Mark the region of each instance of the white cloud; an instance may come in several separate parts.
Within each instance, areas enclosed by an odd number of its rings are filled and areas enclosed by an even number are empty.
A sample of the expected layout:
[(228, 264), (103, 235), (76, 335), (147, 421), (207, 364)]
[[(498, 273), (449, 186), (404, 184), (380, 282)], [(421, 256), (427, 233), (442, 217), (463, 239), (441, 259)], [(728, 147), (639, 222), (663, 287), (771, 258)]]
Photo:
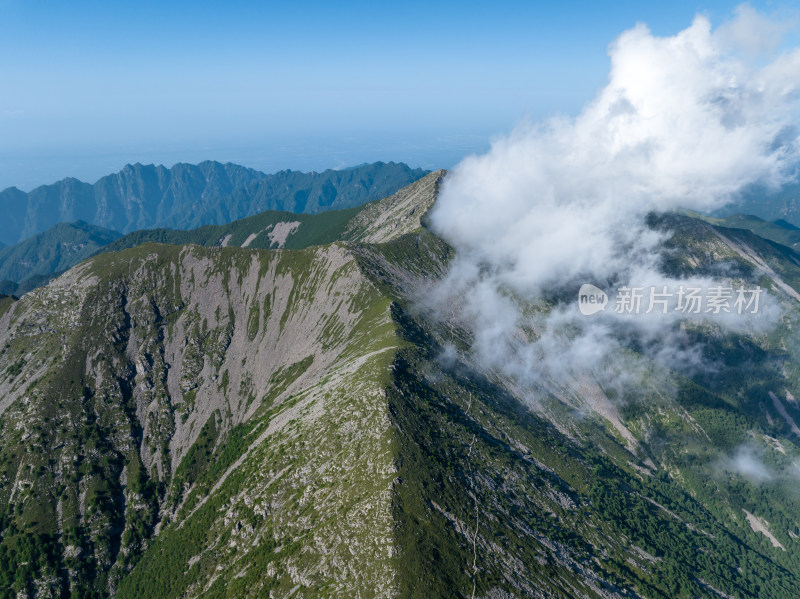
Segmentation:
[(735, 10), (736, 18), (724, 24), (718, 29), (717, 34), (730, 45), (739, 48), (746, 53), (753, 54), (774, 52), (779, 46), (783, 36), (792, 26), (789, 22), (773, 20), (759, 13), (746, 3), (738, 6)]
[[(698, 16), (690, 27), (671, 37), (655, 37), (643, 24), (625, 32), (610, 46), (611, 68), (608, 84), (576, 118), (521, 124), (509, 135), (496, 140), (487, 154), (467, 158), (448, 175), (432, 215), (433, 228), (457, 248), (459, 256), (446, 280), (429, 298), (429, 307), (459, 312), (475, 332), (475, 351), (486, 364), (532, 378), (599, 367), (618, 348), (614, 336), (626, 325), (657, 355), (684, 366), (699, 363), (697, 349), (686, 346), (677, 318), (652, 316), (623, 323), (608, 311), (595, 320), (581, 319), (574, 307), (557, 308), (548, 316), (526, 313), (518, 299), (535, 302), (545, 293), (586, 282), (642, 285), (678, 284), (658, 274), (656, 249), (663, 237), (643, 224), (648, 212), (684, 208), (707, 211), (727, 203), (741, 188), (756, 181), (776, 187), (789, 179), (800, 152), (796, 122), (800, 84), (800, 49), (768, 60), (749, 61), (746, 53), (767, 48), (760, 40), (771, 33), (771, 23), (748, 7), (741, 7), (736, 18), (715, 33), (706, 17)], [(770, 324), (769, 316), (756, 323), (726, 316), (718, 323), (738, 328)], [(759, 30), (746, 39), (743, 32), (754, 22)]]
[(764, 463), (760, 452), (746, 445), (742, 445), (735, 450), (732, 455), (721, 459), (717, 465), (720, 469), (736, 473), (744, 477), (753, 482), (764, 482), (773, 479), (773, 473)]

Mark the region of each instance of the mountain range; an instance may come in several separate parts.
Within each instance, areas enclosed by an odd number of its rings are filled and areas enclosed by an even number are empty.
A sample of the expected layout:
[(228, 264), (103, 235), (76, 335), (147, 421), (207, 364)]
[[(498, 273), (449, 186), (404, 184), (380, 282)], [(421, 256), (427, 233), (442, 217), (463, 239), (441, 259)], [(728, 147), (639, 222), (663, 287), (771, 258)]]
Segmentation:
[(0, 284), (6, 294), (20, 294), (42, 284), (46, 284), (54, 274), (64, 271), (96, 253), (100, 248), (119, 238), (121, 234), (113, 231), (94, 226), (82, 221), (73, 223), (59, 223), (43, 233), (13, 245), (0, 249)]
[(0, 191), (0, 242), (10, 245), (31, 237), (59, 223), (70, 223), (80, 220), (99, 227), (125, 233), (140, 229), (160, 227), (188, 229), (208, 224), (223, 224), (267, 210), (282, 210), (301, 213), (315, 213), (330, 209), (344, 209), (384, 197), (422, 177), (429, 171), (413, 169), (402, 163), (375, 163), (346, 169), (307, 173), (287, 170), (270, 175), (234, 164), (206, 161), (195, 165), (179, 163), (170, 168), (155, 165), (129, 164), (117, 173), (106, 176), (91, 184), (71, 178), (38, 187), (27, 193), (13, 187)]
[(800, 183), (791, 182), (775, 190), (759, 185), (752, 185), (746, 188), (734, 201), (712, 213), (712, 216), (725, 217), (737, 214), (744, 214), (753, 215), (764, 220), (771, 221), (780, 220), (800, 228)]
[[(795, 340), (800, 312), (800, 254), (748, 231), (677, 213), (653, 217), (648, 225), (666, 234), (664, 271), (673, 276), (705, 276), (725, 270), (748, 284), (761, 284), (781, 306), (783, 318), (768, 334), (725, 330), (710, 324), (678, 323), (714, 368), (681, 373), (654, 362), (642, 348), (621, 342), (634, 385), (621, 395), (588, 372), (581, 379), (525, 385), (480, 363), (473, 354), (474, 324), (454, 311), (445, 317), (420, 310), (419, 299), (446, 274), (455, 251), (426, 227), (445, 173), (437, 170), (385, 199), (354, 209), (309, 216), (275, 213), (190, 232), (152, 231), (117, 239), (94, 256), (20, 298), (0, 298), (0, 597), (399, 597), (782, 598), (800, 597), (800, 497), (796, 492), (800, 454), (800, 349)], [(550, 300), (531, 309), (554, 310)]]

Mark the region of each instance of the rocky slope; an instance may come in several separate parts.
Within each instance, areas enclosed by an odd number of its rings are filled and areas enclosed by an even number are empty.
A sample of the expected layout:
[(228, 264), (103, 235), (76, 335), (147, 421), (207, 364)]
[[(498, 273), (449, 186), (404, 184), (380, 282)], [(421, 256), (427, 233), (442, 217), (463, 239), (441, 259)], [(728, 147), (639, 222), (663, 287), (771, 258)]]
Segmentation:
[[(422, 226), (443, 173), (436, 173), (340, 225), (340, 240), (296, 250), (241, 247), (146, 244), (94, 257), (18, 301), (3, 297), (0, 308), (0, 596), (223, 597), (800, 597), (800, 527), (796, 481), (800, 383), (796, 342), (800, 255), (745, 231), (720, 228), (687, 216), (667, 215), (650, 224), (673, 233), (663, 268), (674, 273), (730, 272), (769, 288), (785, 309), (779, 327), (765, 335), (732, 334), (709, 327), (688, 327), (701, 349), (714, 357), (717, 369), (688, 376), (668, 370), (629, 347), (630, 365), (644, 377), (622, 397), (587, 375), (573, 384), (527, 386), (479, 366), (471, 356), (472, 325), (455, 310), (446, 322), (420, 311), (414, 299), (446, 271), (453, 250)], [(748, 461), (763, 466), (763, 478), (738, 466)]]

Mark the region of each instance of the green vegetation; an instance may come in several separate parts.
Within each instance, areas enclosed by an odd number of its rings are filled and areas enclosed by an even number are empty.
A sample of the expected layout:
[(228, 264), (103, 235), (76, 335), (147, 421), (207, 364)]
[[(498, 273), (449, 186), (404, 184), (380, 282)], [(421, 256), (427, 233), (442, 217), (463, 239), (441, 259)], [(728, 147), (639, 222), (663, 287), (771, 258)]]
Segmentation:
[(800, 228), (782, 219), (767, 221), (756, 216), (743, 214), (735, 214), (724, 217), (711, 217), (688, 211), (688, 215), (717, 226), (732, 229), (742, 229), (747, 230), (762, 238), (776, 243), (796, 251), (800, 250)]
[(289, 249), (301, 249), (315, 245), (331, 243), (341, 238), (348, 222), (361, 208), (354, 208), (346, 210), (328, 212), (321, 215), (296, 214), (287, 212), (266, 211), (257, 215), (224, 225), (211, 225), (188, 231), (165, 229), (142, 230), (129, 234), (102, 248), (101, 253), (114, 252), (140, 245), (147, 242), (175, 244), (176, 245), (195, 244), (208, 247), (218, 246), (224, 244), (231, 246), (241, 246), (252, 235), (256, 235), (246, 247), (253, 249), (269, 249), (278, 245), (271, 241), (268, 234), (271, 228), (282, 222), (299, 222), (300, 226), (294, 234), (288, 236), (285, 247)]
[(82, 221), (69, 224), (58, 224), (38, 235), (12, 246), (6, 247), (0, 250), (0, 281), (21, 282), (21, 288), (30, 289), (30, 283), (41, 285), (49, 281), (49, 276), (63, 271), (91, 256), (101, 247), (120, 237), (119, 233), (88, 224)]
[[(454, 252), (423, 227), (374, 245), (346, 240), (315, 247), (311, 240), (337, 239), (351, 217), (345, 212), (316, 217), (269, 212), (229, 226), (152, 235), (208, 235), (192, 246), (144, 242), (118, 252), (101, 253), (66, 275), (68, 279), (17, 299), (0, 297), (0, 380), (9, 395), (0, 417), (0, 597), (252, 597), (275, 596), (332, 597), (611, 596), (663, 599), (728, 596), (779, 599), (800, 597), (800, 506), (795, 473), (800, 447), (793, 423), (800, 423), (800, 350), (795, 341), (800, 312), (778, 280), (800, 285), (800, 265), (792, 251), (741, 229), (725, 229), (677, 214), (651, 219), (651, 225), (673, 232), (663, 269), (678, 274), (709, 274), (721, 264), (742, 281), (770, 284), (785, 307), (776, 329), (757, 333), (727, 332), (705, 325), (685, 325), (685, 336), (714, 367), (684, 376), (650, 363), (631, 346), (623, 350), (640, 379), (634, 387), (607, 390), (620, 417), (617, 426), (553, 384), (523, 390), (497, 373), (479, 371), (469, 359), (470, 333), (425, 317), (411, 300), (426, 279), (443, 275)], [(304, 250), (213, 247), (226, 234), (239, 243), (271, 224), (302, 221), (287, 243), (310, 244)], [(767, 274), (717, 234), (758, 254), (773, 274)]]

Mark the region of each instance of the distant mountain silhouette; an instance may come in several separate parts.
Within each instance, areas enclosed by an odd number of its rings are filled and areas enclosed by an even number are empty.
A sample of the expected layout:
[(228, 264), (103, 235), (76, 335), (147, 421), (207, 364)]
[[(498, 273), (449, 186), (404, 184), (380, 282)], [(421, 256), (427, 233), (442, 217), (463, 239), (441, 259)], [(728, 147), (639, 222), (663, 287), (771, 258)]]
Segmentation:
[(170, 168), (155, 165), (129, 164), (117, 173), (106, 176), (92, 184), (69, 178), (25, 192), (13, 187), (0, 191), (0, 243), (12, 244), (42, 232), (58, 223), (81, 220), (97, 226), (126, 233), (136, 230), (158, 227), (186, 229), (208, 224), (223, 224), (270, 209), (295, 212), (316, 213), (333, 208), (347, 208), (387, 196), (425, 175), (428, 171), (411, 168), (401, 163), (377, 163), (346, 169), (307, 173), (287, 170), (270, 175), (235, 164), (206, 161), (195, 165), (179, 163)]

